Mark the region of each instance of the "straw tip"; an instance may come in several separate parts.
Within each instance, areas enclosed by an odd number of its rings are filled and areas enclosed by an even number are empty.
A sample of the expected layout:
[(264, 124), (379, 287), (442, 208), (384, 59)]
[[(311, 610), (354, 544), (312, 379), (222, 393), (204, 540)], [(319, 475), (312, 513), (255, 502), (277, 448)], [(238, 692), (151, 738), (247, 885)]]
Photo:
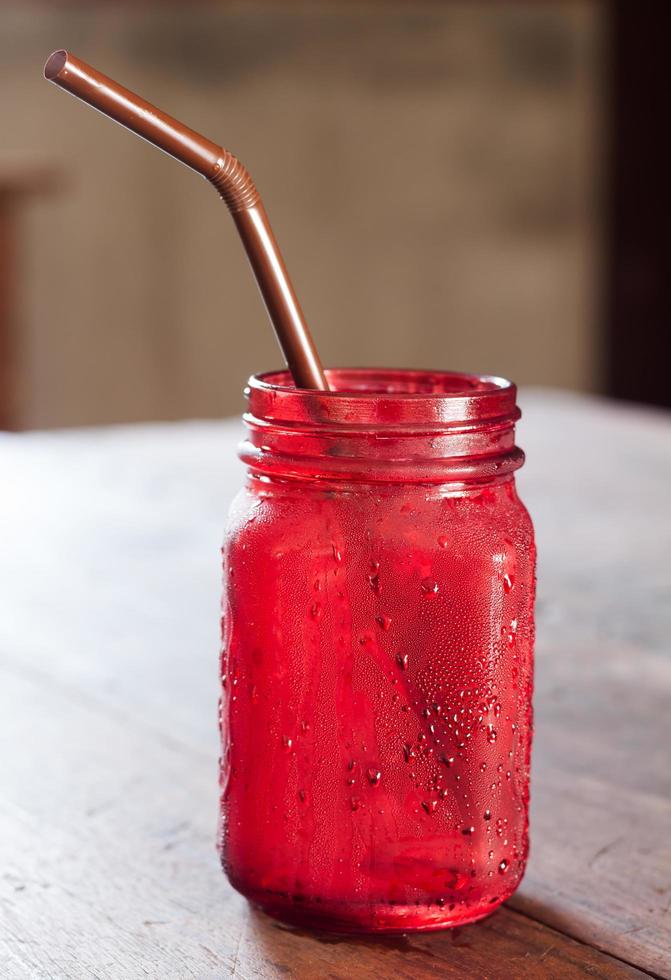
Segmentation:
[(57, 78), (67, 61), (68, 57), (67, 51), (61, 49), (53, 52), (46, 61), (44, 68), (44, 77), (48, 80), (53, 80)]

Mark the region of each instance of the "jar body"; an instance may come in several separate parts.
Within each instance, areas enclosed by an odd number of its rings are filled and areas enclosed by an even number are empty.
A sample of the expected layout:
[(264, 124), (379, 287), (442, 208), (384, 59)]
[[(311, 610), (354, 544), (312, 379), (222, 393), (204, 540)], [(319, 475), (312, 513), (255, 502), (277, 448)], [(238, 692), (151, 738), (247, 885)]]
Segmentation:
[(352, 484), (252, 477), (232, 508), (224, 552), (225, 583), (222, 666), (222, 863), (234, 887), (272, 915), (312, 927), (349, 932), (430, 929), (469, 923), (491, 912), (515, 890), (523, 874), (527, 851), (533, 631), (534, 549), (532, 524), (515, 491), (514, 476), (473, 486), (357, 482)]

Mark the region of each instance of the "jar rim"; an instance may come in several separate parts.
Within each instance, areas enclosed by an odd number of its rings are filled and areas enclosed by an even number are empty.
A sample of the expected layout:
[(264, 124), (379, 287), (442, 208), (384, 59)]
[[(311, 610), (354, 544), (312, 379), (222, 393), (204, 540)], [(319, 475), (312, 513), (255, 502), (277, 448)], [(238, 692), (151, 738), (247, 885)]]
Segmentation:
[[(347, 378), (354, 382), (354, 386), (335, 388), (324, 390), (297, 388), (291, 378), (290, 372), (286, 369), (263, 372), (250, 376), (247, 385), (248, 390), (272, 391), (300, 396), (316, 396), (329, 399), (350, 399), (377, 400), (382, 396), (402, 400), (419, 400), (454, 399), (468, 397), (486, 398), (499, 396), (503, 393), (515, 394), (517, 385), (501, 376), (432, 369), (363, 367), (325, 368), (325, 373), (330, 383)], [(403, 382), (425, 385), (424, 390), (403, 390), (395, 386)], [(380, 387), (362, 387), (355, 382), (365, 380), (378, 380)], [(442, 381), (443, 388), (438, 387)]]
[(338, 368), (325, 371), (334, 390), (298, 389), (292, 384), (288, 370), (253, 375), (246, 389), (250, 416), (273, 423), (332, 425), (350, 428), (365, 427), (386, 429), (408, 426), (438, 427), (481, 424), (490, 425), (495, 421), (515, 422), (520, 415), (516, 402), (517, 385), (502, 378), (460, 372), (393, 368)]

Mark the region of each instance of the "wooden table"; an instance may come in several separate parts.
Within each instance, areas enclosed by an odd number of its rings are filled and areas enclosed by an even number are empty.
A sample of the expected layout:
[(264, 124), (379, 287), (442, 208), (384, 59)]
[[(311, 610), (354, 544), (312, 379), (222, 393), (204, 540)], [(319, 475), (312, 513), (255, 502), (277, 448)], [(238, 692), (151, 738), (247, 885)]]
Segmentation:
[(506, 907), (478, 926), (430, 936), (351, 941), (294, 933), (254, 911), (224, 882), (214, 849), (217, 790), (216, 712), (220, 536), (227, 504), (243, 474), (233, 452), (239, 432), (236, 422), (198, 423), (0, 437), (2, 552), (0, 574), (0, 977), (15, 978), (397, 978), (671, 977), (671, 664), (668, 657), (671, 628), (671, 424), (668, 416), (559, 393), (527, 392), (519, 438), (530, 460), (520, 475), (521, 490), (536, 520), (539, 542), (538, 654), (531, 860), (522, 889)]

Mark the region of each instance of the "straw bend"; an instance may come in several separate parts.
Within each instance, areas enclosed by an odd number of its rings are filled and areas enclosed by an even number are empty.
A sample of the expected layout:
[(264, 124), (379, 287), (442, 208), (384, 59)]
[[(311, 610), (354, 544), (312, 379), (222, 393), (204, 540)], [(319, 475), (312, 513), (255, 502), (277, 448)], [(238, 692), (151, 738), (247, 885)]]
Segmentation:
[(208, 178), (217, 190), (229, 209), (233, 213), (254, 207), (259, 204), (260, 196), (252, 179), (244, 165), (230, 152), (221, 147), (221, 158), (215, 163), (213, 172)]

